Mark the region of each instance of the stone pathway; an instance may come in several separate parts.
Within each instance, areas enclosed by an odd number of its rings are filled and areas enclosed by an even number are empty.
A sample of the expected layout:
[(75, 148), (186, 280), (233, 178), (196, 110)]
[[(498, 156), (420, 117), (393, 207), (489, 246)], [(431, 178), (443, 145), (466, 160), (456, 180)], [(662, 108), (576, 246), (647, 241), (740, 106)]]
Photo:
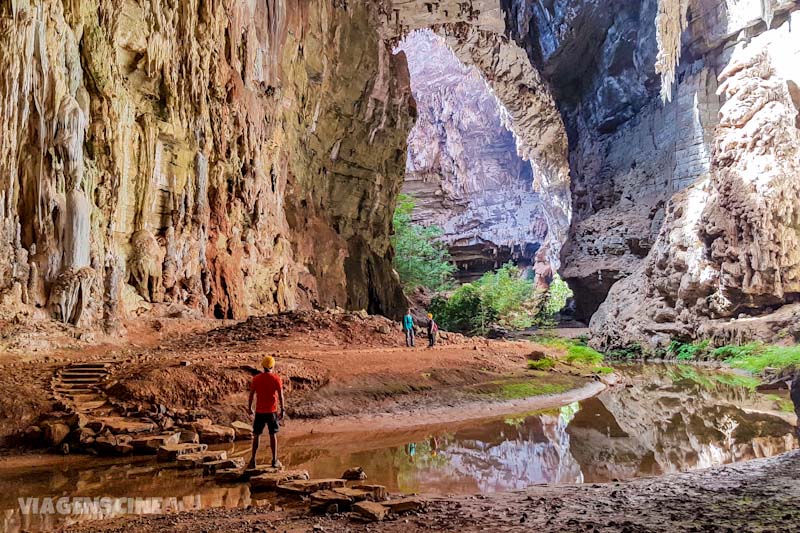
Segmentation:
[(57, 370), (51, 382), (51, 386), (55, 399), (62, 402), (68, 408), (76, 412), (96, 416), (108, 416), (115, 413), (115, 409), (111, 406), (101, 386), (109, 377), (113, 362), (109, 361), (97, 361), (95, 362), (87, 362), (73, 363)]

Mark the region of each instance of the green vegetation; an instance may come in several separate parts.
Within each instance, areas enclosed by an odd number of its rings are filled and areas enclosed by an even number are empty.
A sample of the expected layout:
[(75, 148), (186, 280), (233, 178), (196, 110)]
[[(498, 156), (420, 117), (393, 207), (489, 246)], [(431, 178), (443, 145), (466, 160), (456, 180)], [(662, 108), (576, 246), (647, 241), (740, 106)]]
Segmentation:
[(566, 282), (556, 273), (547, 290), (542, 292), (538, 290), (534, 295), (532, 301), (534, 312), (533, 324), (543, 327), (554, 327), (556, 322), (555, 317), (564, 307), (568, 299), (574, 295)]
[(486, 273), (477, 282), (464, 284), (455, 290), (449, 298), (437, 297), (431, 302), (431, 312), (437, 317), (440, 324), (447, 330), (468, 333), (484, 333), (490, 324), (494, 323), (513, 329), (523, 329), (533, 325), (533, 316), (526, 306), (534, 291), (534, 286), (531, 280), (521, 277), (519, 269), (509, 262), (494, 273)]
[(529, 360), (527, 365), (529, 369), (534, 370), (540, 370), (544, 371), (549, 370), (555, 365), (555, 361), (552, 358), (547, 357), (537, 360)]
[(451, 261), (446, 247), (437, 240), (443, 232), (438, 226), (424, 226), (412, 223), (411, 214), (415, 205), (414, 199), (409, 195), (401, 194), (393, 218), (394, 235), (391, 240), (395, 250), (394, 265), (407, 292), (423, 287), (435, 291), (441, 291), (452, 287), (455, 267)]
[(711, 348), (709, 339), (699, 342), (690, 344), (673, 341), (668, 349), (668, 353), (673, 354), (679, 361), (688, 361), (712, 359), (725, 362), (734, 368), (746, 370), (752, 373), (761, 373), (767, 368), (783, 369), (794, 366), (800, 368), (800, 346), (781, 346), (767, 345), (760, 343), (750, 343), (742, 345), (727, 345), (716, 348)]
[(568, 347), (567, 352), (566, 361), (571, 364), (575, 364), (583, 366), (599, 366), (603, 361), (603, 355), (590, 347), (573, 344)]
[(754, 390), (760, 382), (757, 378), (729, 373), (711, 372), (707, 372), (690, 365), (677, 365), (670, 368), (669, 373), (670, 378), (674, 381), (688, 380), (707, 390), (711, 390), (716, 389), (720, 385), (724, 386)]
[(644, 351), (640, 343), (636, 342), (635, 343), (631, 343), (623, 347), (612, 349), (605, 353), (606, 358), (612, 360), (617, 360), (628, 361), (642, 358), (644, 355)]
[(696, 360), (709, 353), (710, 340), (705, 340), (698, 343), (684, 343), (673, 339), (667, 350), (668, 353), (674, 355), (677, 360), (684, 361)]

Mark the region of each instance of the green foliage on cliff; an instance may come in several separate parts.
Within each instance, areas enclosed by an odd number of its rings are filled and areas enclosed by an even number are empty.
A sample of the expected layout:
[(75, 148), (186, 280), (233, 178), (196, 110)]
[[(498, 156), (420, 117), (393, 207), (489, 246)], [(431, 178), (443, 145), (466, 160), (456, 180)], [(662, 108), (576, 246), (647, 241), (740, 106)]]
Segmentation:
[(455, 267), (451, 261), (447, 248), (438, 240), (442, 233), (442, 229), (434, 225), (424, 226), (412, 222), (411, 214), (416, 204), (412, 196), (400, 194), (393, 218), (394, 235), (391, 240), (395, 250), (394, 266), (406, 291), (410, 292), (419, 287), (423, 287), (438, 292), (452, 287)]
[(556, 273), (545, 295), (545, 300), (541, 314), (543, 317), (551, 319), (563, 309), (568, 299), (574, 295), (566, 282)]

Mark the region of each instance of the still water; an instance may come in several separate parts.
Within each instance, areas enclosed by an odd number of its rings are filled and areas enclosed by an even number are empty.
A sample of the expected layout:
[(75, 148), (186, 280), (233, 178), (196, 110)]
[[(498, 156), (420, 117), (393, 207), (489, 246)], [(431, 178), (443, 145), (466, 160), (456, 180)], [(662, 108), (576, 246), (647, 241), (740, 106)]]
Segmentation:
[[(593, 398), (556, 409), (444, 425), (375, 432), (366, 427), (360, 433), (312, 434), (282, 441), (282, 458), (287, 467), (307, 469), (313, 477), (338, 477), (348, 466), (363, 466), (371, 482), (386, 485), (391, 491), (436, 494), (484, 493), (518, 489), (541, 483), (591, 483), (650, 476), (775, 455), (798, 447), (790, 401), (782, 396), (760, 394), (751, 390), (747, 378), (685, 366), (633, 365), (618, 368), (628, 377), (628, 385), (608, 390)], [(43, 530), (101, 516), (73, 515), (42, 515), (21, 510), (18, 498), (76, 496), (123, 498), (166, 497), (172, 510), (246, 506), (273, 495), (251, 495), (247, 484), (219, 485), (195, 472), (164, 468), (148, 457), (132, 460), (57, 461), (18, 469), (0, 469), (2, 531)], [(248, 444), (231, 447), (229, 455), (246, 456)]]

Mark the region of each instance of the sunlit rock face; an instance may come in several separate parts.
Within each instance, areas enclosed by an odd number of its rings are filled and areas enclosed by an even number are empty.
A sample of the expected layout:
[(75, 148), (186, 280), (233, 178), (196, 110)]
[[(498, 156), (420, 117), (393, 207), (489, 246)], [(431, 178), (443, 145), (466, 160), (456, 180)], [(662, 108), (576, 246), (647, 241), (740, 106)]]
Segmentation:
[(797, 68), (796, 3), (777, 0), (734, 2), (689, 0), (577, 2), (568, 0), (546, 3), (507, 0), (504, 5), (508, 27), (547, 81), (568, 131), (573, 213), (571, 229), (562, 254), (562, 273), (575, 291), (579, 317), (592, 320), (595, 338), (602, 347), (638, 342), (653, 346), (666, 344), (672, 336), (687, 339), (700, 335), (727, 339), (768, 338), (793, 332), (796, 314), (791, 305), (797, 301), (796, 185), (798, 181), (797, 150)]
[(407, 56), (411, 78), (412, 91), (417, 105), (417, 121), (410, 134), (403, 192), (415, 197), (416, 207), (412, 215), (415, 223), (439, 226), (443, 231), (442, 237), (458, 267), (457, 276), (464, 281), (470, 280), (511, 260), (520, 265), (530, 265), (548, 235), (548, 222), (542, 208), (540, 195), (534, 191), (532, 165), (517, 154), (516, 139), (503, 122), (504, 111), (477, 68), (464, 66), (447, 47), (443, 40), (428, 31), (418, 31), (405, 38), (399, 47)]
[(36, 314), (78, 324), (106, 324), (147, 311), (238, 318), (254, 312), (272, 312), (299, 307), (339, 305), (389, 314), (403, 306), (403, 297), (392, 271), (389, 238), (392, 206), (402, 181), (406, 137), (414, 119), (405, 60), (377, 35), (384, 9), (378, 2), (357, 1), (341, 6), (273, 1), (181, 2), (173, 5), (127, 0), (27, 1), (4, 2), (0, 8), (0, 244), (0, 290), (2, 315)]

